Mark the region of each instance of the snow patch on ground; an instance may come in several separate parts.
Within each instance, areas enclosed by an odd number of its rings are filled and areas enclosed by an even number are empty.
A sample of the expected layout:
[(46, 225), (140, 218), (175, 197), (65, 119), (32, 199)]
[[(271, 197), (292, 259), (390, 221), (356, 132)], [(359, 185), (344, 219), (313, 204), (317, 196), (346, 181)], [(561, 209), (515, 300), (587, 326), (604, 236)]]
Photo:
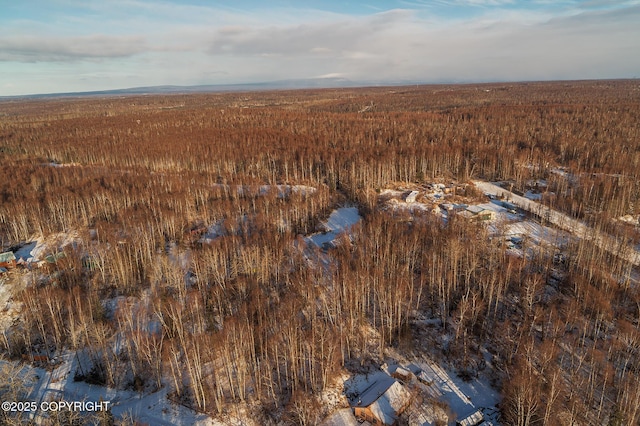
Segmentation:
[(218, 221), (208, 227), (206, 231), (199, 240), (199, 242), (205, 244), (209, 244), (214, 241), (214, 240), (223, 236), (226, 234), (223, 225), (223, 221)]
[(380, 191), (380, 195), (383, 196), (397, 197), (401, 197), (405, 192), (405, 191), (396, 190), (392, 189), (384, 189)]
[(198, 241), (203, 244), (209, 244), (218, 238), (230, 235), (236, 235), (241, 233), (242, 229), (246, 229), (249, 224), (249, 218), (246, 214), (234, 219), (221, 219), (206, 228), (206, 230), (202, 235)]
[(329, 408), (338, 407), (344, 407), (348, 405), (348, 401), (344, 394), (344, 382), (349, 379), (349, 375), (345, 373), (335, 378), (333, 382), (320, 394), (320, 399), (324, 406)]
[(77, 244), (80, 240), (78, 233), (75, 231), (65, 232), (51, 234), (46, 237), (38, 236), (33, 236), (30, 241), (22, 245), (19, 249), (14, 252), (17, 261), (27, 263), (36, 263), (45, 259), (47, 255), (59, 252), (67, 246), (71, 244)]
[(308, 196), (314, 194), (317, 190), (316, 188), (304, 185), (238, 185), (214, 184), (213, 187), (221, 189), (225, 191), (233, 192), (239, 196), (264, 196), (269, 194), (270, 192), (275, 191), (278, 198), (286, 198), (294, 194), (298, 194), (304, 196)]
[[(55, 400), (94, 402), (106, 401), (115, 417), (133, 419), (142, 424), (157, 425), (195, 425), (199, 426), (220, 425), (228, 423), (218, 423), (208, 416), (194, 411), (186, 407), (170, 402), (167, 396), (168, 390), (164, 388), (154, 393), (144, 395), (131, 391), (113, 389), (74, 381), (74, 376), (78, 367), (78, 357), (70, 352), (59, 358), (60, 365), (50, 371), (40, 368), (28, 366), (23, 367), (23, 376), (35, 379), (27, 382), (28, 387), (26, 401), (35, 402), (39, 405), (43, 402)], [(33, 418), (38, 422), (42, 421), (46, 412), (37, 412)]]
[(404, 210), (413, 213), (418, 211), (422, 211), (424, 212), (433, 210), (437, 206), (418, 202), (407, 203), (403, 201), (395, 199), (390, 199), (387, 203), (388, 206), (395, 210)]
[(506, 226), (505, 235), (508, 236), (526, 236), (530, 241), (536, 245), (540, 245), (560, 248), (566, 245), (570, 239), (570, 235), (566, 232), (548, 227), (529, 220), (527, 221), (512, 223)]
[(29, 262), (33, 261), (37, 253), (42, 252), (42, 240), (37, 240), (35, 241), (31, 241), (25, 244), (17, 250), (14, 253), (17, 261), (24, 260), (22, 261)]
[(492, 417), (491, 413), (497, 413), (497, 405), (500, 401), (499, 393), (492, 387), (486, 378), (475, 378), (467, 382), (456, 375), (442, 368), (430, 361), (419, 361), (415, 363), (421, 370), (421, 379), (427, 383), (426, 388), (429, 395), (447, 403), (455, 415), (456, 419), (461, 419), (470, 415), (480, 409), (485, 413), (485, 419), (492, 420), (496, 425), (498, 420)]
[(356, 207), (344, 207), (332, 211), (324, 226), (327, 232), (332, 232), (339, 233), (347, 230), (361, 220), (361, 217)]
[(346, 232), (348, 234), (351, 227), (358, 223), (361, 219), (358, 209), (355, 207), (343, 207), (333, 211), (323, 225), (326, 232), (314, 234), (306, 238), (307, 242), (318, 247), (322, 247), (332, 243), (339, 235)]
[(360, 424), (356, 419), (351, 408), (344, 408), (335, 411), (327, 417), (324, 421), (319, 424), (322, 426), (359, 426)]
[(13, 323), (18, 317), (20, 312), (20, 308), (19, 304), (13, 301), (13, 296), (22, 288), (15, 288), (19, 286), (21, 281), (15, 280), (10, 280), (5, 277), (0, 277), (0, 333), (4, 333)]
[(530, 190), (525, 193), (524, 192), (524, 197), (531, 200), (538, 201), (542, 200), (542, 194), (540, 193), (534, 192)]
[(635, 217), (631, 215), (626, 215), (624, 216), (620, 217), (616, 220), (635, 226), (640, 226), (640, 216)]
[(74, 162), (68, 163), (60, 163), (54, 161), (47, 163), (43, 164), (43, 165), (56, 168), (75, 167), (81, 167), (83, 166), (79, 163)]

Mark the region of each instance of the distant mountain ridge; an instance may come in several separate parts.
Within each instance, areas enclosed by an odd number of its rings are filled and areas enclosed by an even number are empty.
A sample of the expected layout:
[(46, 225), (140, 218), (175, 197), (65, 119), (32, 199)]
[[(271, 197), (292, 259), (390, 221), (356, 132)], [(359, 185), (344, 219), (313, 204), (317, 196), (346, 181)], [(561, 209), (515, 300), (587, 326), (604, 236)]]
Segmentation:
[(44, 98), (67, 97), (100, 96), (123, 95), (164, 94), (212, 93), (219, 92), (252, 91), (298, 89), (367, 87), (372, 86), (393, 86), (415, 84), (421, 83), (406, 81), (388, 82), (376, 81), (354, 81), (342, 78), (315, 78), (311, 79), (300, 79), (282, 80), (267, 82), (231, 84), (193, 85), (186, 86), (172, 85), (166, 85), (105, 90), (78, 92), (69, 92), (6, 96), (0, 96), (1, 99)]

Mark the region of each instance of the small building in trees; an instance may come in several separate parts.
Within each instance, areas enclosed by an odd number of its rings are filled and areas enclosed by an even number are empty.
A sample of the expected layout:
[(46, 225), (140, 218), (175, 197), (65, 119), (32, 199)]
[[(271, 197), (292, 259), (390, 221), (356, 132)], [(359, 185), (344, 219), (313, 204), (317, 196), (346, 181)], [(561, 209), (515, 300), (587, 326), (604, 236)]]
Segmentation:
[(395, 368), (390, 368), (390, 373), (391, 377), (395, 378), (405, 383), (407, 383), (411, 382), (412, 378), (414, 377), (413, 373), (406, 368), (405, 368), (401, 366), (395, 366)]
[(415, 202), (419, 193), (418, 191), (411, 191), (405, 198), (405, 202), (410, 203), (411, 203)]
[(16, 258), (13, 252), (9, 251), (8, 252), (0, 253), (0, 267), (3, 267), (7, 269), (12, 269), (16, 267)]
[(398, 381), (388, 376), (388, 379), (382, 379), (372, 383), (369, 387), (364, 390), (353, 407), (355, 416), (360, 419), (370, 422), (373, 425), (395, 425), (400, 415), (410, 405), (412, 398), (410, 391)]
[(453, 211), (454, 209), (454, 204), (452, 203), (442, 203), (441, 205), (440, 203), (440, 208), (441, 208), (446, 211)]
[(464, 211), (458, 213), (463, 217), (470, 220), (481, 221), (485, 221), (492, 220), (496, 218), (496, 213), (493, 211), (485, 208), (481, 206), (472, 205), (467, 207)]

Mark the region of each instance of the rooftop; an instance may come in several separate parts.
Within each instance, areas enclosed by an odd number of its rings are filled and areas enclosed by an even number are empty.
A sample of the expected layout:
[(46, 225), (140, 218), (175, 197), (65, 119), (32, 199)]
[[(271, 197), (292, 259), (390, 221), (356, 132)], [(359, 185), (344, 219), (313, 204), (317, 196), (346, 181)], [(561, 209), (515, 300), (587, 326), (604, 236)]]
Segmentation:
[(410, 392), (399, 382), (393, 378), (385, 375), (373, 383), (362, 393), (354, 406), (357, 407), (368, 407), (375, 416), (386, 424), (393, 424), (396, 420), (400, 411), (406, 406), (406, 404), (411, 398)]
[(485, 210), (485, 208), (480, 206), (475, 205), (471, 205), (466, 208), (466, 210), (474, 214), (477, 214)]
[(7, 262), (11, 261), (16, 260), (16, 258), (13, 252), (9, 251), (9, 252), (0, 253), (0, 262)]
[(359, 407), (366, 407), (370, 405), (374, 402), (388, 390), (393, 384), (398, 382), (395, 379), (389, 376), (383, 376), (378, 380), (374, 382), (362, 392), (354, 406)]

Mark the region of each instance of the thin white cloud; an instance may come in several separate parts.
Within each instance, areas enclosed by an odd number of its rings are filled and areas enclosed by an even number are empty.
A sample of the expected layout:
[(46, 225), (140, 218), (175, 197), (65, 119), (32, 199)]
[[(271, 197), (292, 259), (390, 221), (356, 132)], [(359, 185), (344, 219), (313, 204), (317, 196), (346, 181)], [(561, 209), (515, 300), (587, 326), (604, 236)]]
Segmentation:
[(492, 7), (510, 5), (515, 4), (515, 0), (438, 0), (442, 3), (454, 6), (475, 6), (486, 7), (490, 6)]
[(325, 79), (331, 79), (342, 78), (346, 77), (344, 73), (334, 72), (330, 73), (329, 73), (317, 76), (314, 76), (314, 78)]
[(428, 8), (441, 7), (498, 7), (515, 4), (516, 0), (405, 0), (399, 2), (402, 4), (409, 7), (424, 7)]
[(640, 0), (583, 0), (579, 2), (579, 7), (584, 9), (601, 8), (608, 9), (620, 7), (628, 7), (638, 5), (640, 4)]
[(357, 50), (362, 45), (375, 38), (379, 38), (390, 32), (394, 32), (396, 28), (407, 23), (412, 15), (406, 11), (390, 11), (362, 19), (354, 18), (344, 18), (335, 22), (325, 23), (316, 23), (290, 26), (251, 28), (252, 27), (235, 28), (231, 31), (224, 29), (214, 32), (208, 52), (214, 55), (220, 54), (227, 55), (261, 55), (268, 54), (291, 55), (305, 55), (321, 46), (327, 51)]
[(131, 56), (148, 50), (144, 37), (138, 36), (111, 36), (96, 34), (87, 36), (67, 37), (35, 36), (6, 36), (0, 37), (0, 61), (25, 62), (42, 62), (80, 60), (102, 58), (118, 58)]

